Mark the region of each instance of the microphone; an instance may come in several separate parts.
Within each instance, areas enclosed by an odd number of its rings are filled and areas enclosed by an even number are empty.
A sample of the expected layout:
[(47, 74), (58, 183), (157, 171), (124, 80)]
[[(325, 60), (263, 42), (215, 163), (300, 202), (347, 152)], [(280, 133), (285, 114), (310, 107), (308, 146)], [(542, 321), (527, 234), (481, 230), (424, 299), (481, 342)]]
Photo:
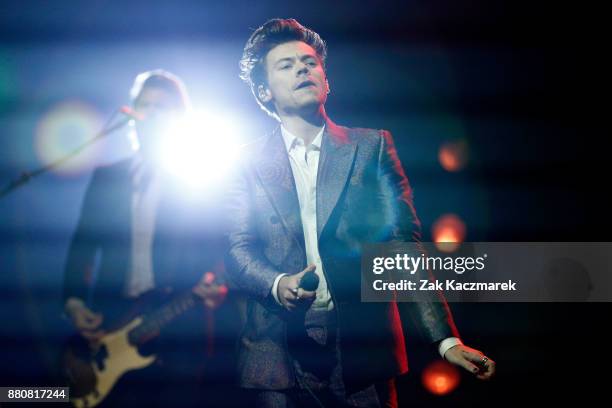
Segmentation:
[(136, 120), (141, 121), (145, 118), (143, 114), (138, 112), (132, 108), (126, 105), (124, 105), (120, 107), (120, 112), (124, 115), (132, 119)]
[(303, 289), (305, 291), (314, 291), (318, 288), (319, 282), (319, 278), (317, 274), (313, 271), (309, 271), (303, 275), (301, 279), (298, 287)]

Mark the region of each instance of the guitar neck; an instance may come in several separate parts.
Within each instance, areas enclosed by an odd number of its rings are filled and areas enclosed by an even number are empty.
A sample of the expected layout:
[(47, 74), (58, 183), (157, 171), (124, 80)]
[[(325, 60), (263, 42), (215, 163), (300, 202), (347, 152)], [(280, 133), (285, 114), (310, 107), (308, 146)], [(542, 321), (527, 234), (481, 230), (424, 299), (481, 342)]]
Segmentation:
[(128, 334), (129, 342), (133, 345), (139, 345), (159, 335), (162, 328), (194, 306), (198, 303), (199, 299), (191, 290), (179, 295), (163, 306), (155, 310), (151, 313), (145, 316), (143, 323), (131, 330)]

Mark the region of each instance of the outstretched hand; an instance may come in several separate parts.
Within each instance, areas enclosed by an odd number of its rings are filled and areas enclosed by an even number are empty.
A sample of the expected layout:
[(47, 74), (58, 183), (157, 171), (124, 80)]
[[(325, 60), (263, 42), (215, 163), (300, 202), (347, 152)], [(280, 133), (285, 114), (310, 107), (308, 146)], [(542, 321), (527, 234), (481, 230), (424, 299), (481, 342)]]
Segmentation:
[(449, 348), (444, 355), (445, 359), (451, 363), (459, 366), (472, 373), (480, 380), (489, 380), (494, 375), (496, 367), (495, 362), (487, 357), (480, 351), (464, 345), (460, 344)]

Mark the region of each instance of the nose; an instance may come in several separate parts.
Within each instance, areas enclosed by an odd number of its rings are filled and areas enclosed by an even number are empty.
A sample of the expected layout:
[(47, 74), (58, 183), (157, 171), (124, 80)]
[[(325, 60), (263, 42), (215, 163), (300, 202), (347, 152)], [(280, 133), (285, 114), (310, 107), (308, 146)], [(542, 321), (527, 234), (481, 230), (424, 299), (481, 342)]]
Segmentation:
[(297, 75), (307, 74), (309, 72), (309, 68), (308, 64), (305, 63), (300, 61), (296, 66), (297, 68)]

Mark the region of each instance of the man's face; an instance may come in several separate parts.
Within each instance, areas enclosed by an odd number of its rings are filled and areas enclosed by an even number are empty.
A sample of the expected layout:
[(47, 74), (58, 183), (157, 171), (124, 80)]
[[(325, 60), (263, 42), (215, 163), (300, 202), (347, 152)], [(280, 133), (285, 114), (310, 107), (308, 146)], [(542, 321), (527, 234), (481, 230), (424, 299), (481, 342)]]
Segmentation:
[(313, 112), (326, 102), (328, 90), (326, 75), (321, 62), (315, 50), (307, 44), (301, 41), (293, 41), (278, 45), (269, 51), (264, 60), (267, 79), (267, 86), (263, 86), (257, 91), (262, 102), (272, 102), (275, 106), (278, 113), (288, 113)]
[(143, 116), (143, 120), (136, 121), (136, 130), (141, 148), (143, 153), (147, 154), (154, 151), (157, 146), (168, 130), (169, 125), (177, 116), (183, 112), (183, 109), (177, 105), (176, 96), (161, 88), (151, 87), (144, 87), (134, 104), (134, 109)]

